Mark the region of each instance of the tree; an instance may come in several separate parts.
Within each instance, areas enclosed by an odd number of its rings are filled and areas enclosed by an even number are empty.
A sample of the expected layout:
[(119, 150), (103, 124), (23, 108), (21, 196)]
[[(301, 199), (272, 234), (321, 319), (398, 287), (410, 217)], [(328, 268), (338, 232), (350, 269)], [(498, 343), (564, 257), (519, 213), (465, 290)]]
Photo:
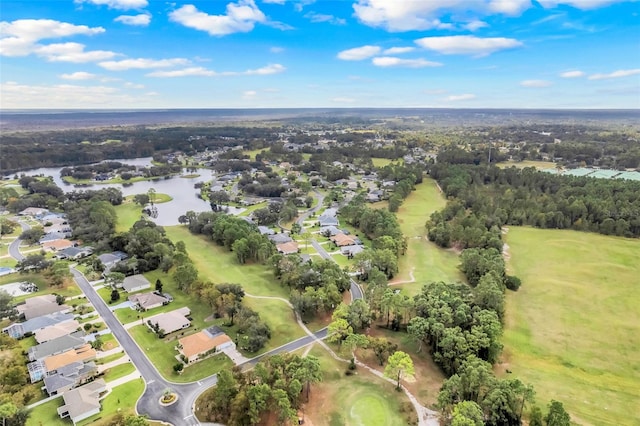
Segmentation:
[(111, 292), (110, 297), (111, 302), (114, 302), (120, 299), (120, 294), (118, 290), (119, 289), (113, 288)]
[(24, 259), (17, 263), (16, 268), (19, 272), (23, 273), (34, 272), (39, 272), (44, 270), (50, 267), (53, 261), (48, 261), (43, 254), (30, 254), (24, 258)]
[(178, 363), (176, 363), (173, 367), (174, 372), (179, 373), (184, 369), (184, 364), (180, 362)]
[(401, 351), (397, 351), (389, 357), (387, 365), (384, 371), (384, 376), (397, 380), (396, 388), (400, 390), (400, 382), (402, 378), (408, 375), (415, 375), (413, 362), (407, 353)]
[(0, 319), (7, 318), (12, 319), (17, 316), (17, 312), (13, 303), (13, 297), (9, 293), (4, 290), (0, 290)]
[(177, 267), (173, 275), (173, 277), (178, 287), (182, 290), (187, 290), (192, 283), (197, 279), (198, 275), (198, 271), (192, 263), (188, 262), (184, 264)]
[(368, 346), (374, 353), (381, 367), (385, 363), (390, 355), (394, 353), (397, 349), (397, 345), (389, 341), (384, 337), (376, 337), (368, 336)]
[(483, 418), (483, 414), (481, 409), (475, 401), (462, 401), (454, 406), (451, 424), (453, 426), (484, 426)]
[(62, 305), (65, 301), (65, 296), (61, 295), (57, 294), (59, 295), (56, 295), (56, 302), (58, 305)]
[(28, 244), (31, 245), (38, 243), (40, 239), (44, 234), (43, 229), (39, 227), (33, 227), (35, 228), (28, 229), (22, 232), (19, 238)]
[(300, 233), (302, 229), (301, 225), (299, 223), (296, 222), (292, 225), (291, 230), (291, 234), (300, 234)]
[(346, 320), (342, 318), (338, 318), (330, 323), (328, 327), (328, 331), (329, 335), (328, 340), (330, 342), (335, 342), (342, 343), (349, 335), (353, 334), (353, 329)]
[(162, 293), (163, 285), (160, 279), (157, 279), (155, 283), (155, 290)]
[(147, 192), (147, 194), (149, 201), (151, 204), (152, 205), (154, 204), (156, 197), (156, 191), (154, 188), (150, 188)]
[(148, 194), (138, 194), (134, 195), (134, 202), (142, 207), (146, 206), (150, 202), (150, 198)]
[(120, 272), (111, 272), (105, 276), (105, 285), (109, 286), (114, 290), (116, 290), (123, 282), (125, 278), (124, 274)]
[(533, 406), (531, 410), (529, 421), (529, 426), (543, 426), (543, 417), (541, 409), (537, 406)]
[(558, 401), (552, 400), (549, 405), (549, 410), (547, 414), (544, 419), (547, 426), (570, 426), (570, 416), (565, 410), (562, 403)]
[(1, 219), (0, 217), (0, 235), (5, 235), (13, 233), (14, 231), (19, 225), (15, 222), (2, 217)]
[(148, 426), (149, 424), (146, 418), (142, 416), (134, 416), (130, 415), (124, 418), (124, 426)]

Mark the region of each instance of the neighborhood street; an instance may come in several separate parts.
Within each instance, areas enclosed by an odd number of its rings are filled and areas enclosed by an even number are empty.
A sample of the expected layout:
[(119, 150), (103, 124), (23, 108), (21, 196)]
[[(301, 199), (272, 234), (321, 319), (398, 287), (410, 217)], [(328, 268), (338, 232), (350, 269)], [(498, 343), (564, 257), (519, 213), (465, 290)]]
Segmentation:
[[(20, 261), (24, 259), (24, 256), (20, 253), (19, 247), (22, 241), (20, 238), (16, 238), (9, 246), (9, 252), (10, 256), (14, 258), (15, 260)], [(29, 225), (21, 221), (18, 221), (21, 227), (23, 232), (32, 228)]]

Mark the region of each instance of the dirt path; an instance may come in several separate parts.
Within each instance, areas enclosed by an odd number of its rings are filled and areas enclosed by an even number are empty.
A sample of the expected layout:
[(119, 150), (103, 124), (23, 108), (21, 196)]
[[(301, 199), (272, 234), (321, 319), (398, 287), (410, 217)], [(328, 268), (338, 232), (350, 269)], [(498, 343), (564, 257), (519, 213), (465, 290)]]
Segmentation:
[(414, 273), (415, 267), (412, 267), (409, 273), (410, 279), (408, 280), (393, 281), (388, 283), (388, 286), (398, 285), (403, 284), (416, 282), (416, 280), (414, 276)]

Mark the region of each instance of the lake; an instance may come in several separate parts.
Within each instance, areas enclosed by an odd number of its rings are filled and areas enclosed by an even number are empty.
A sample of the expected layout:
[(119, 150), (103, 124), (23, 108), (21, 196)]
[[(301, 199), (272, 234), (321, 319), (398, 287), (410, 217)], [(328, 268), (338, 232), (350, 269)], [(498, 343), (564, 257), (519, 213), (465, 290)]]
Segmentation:
[[(153, 188), (158, 193), (168, 194), (174, 200), (156, 205), (158, 214), (156, 218), (150, 218), (157, 224), (163, 226), (170, 226), (179, 224), (178, 217), (190, 210), (197, 212), (211, 211), (209, 203), (197, 197), (197, 191), (193, 186), (198, 182), (208, 182), (214, 179), (216, 175), (214, 171), (207, 169), (201, 169), (197, 170), (198, 177), (190, 178), (175, 176), (168, 179), (161, 178), (154, 181), (139, 181), (125, 186), (121, 184), (97, 184), (85, 186), (79, 188), (62, 180), (60, 174), (62, 167), (56, 168), (42, 168), (25, 171), (18, 174), (51, 176), (56, 184), (66, 192), (82, 190), (94, 190), (111, 187), (120, 189), (124, 196), (147, 193), (148, 190)], [(150, 166), (152, 157), (134, 159), (114, 160), (124, 164), (140, 166)], [(238, 214), (246, 209), (229, 207), (229, 213)], [(188, 174), (183, 169), (183, 174)]]

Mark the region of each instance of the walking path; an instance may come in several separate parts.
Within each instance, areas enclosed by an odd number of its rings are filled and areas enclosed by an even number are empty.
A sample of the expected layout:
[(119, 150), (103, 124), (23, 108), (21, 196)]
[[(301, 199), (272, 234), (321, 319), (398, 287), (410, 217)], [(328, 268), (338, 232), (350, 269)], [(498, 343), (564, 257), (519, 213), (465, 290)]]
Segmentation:
[(393, 281), (388, 283), (388, 286), (398, 285), (402, 284), (411, 283), (415, 282), (416, 280), (414, 276), (414, 272), (415, 268), (412, 268), (409, 273), (410, 278), (409, 280)]

